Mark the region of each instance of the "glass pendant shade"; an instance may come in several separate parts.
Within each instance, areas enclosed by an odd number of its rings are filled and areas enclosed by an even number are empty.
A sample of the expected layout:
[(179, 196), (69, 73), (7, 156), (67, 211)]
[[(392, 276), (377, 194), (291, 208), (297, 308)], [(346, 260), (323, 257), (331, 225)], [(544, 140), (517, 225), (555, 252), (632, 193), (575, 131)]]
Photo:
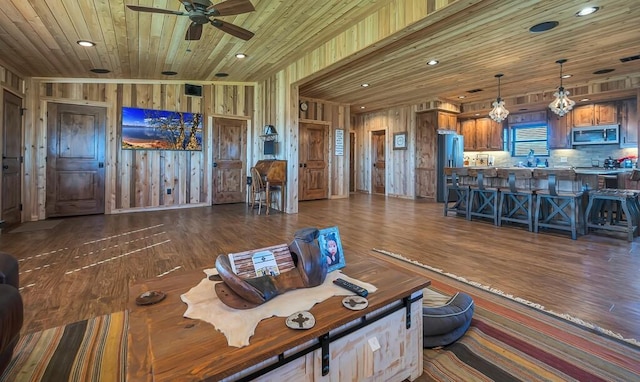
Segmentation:
[(549, 108), (556, 114), (561, 117), (567, 114), (572, 109), (576, 102), (568, 98), (570, 93), (564, 89), (562, 82), (563, 75), (562, 74), (562, 65), (568, 60), (564, 59), (561, 59), (555, 62), (560, 65), (560, 86), (557, 92), (554, 93), (555, 100), (549, 104)]
[(493, 120), (497, 122), (501, 122), (507, 118), (509, 111), (506, 109), (504, 100), (500, 96), (500, 79), (504, 74), (498, 74), (494, 76), (498, 79), (498, 96), (496, 100), (492, 103), (493, 109), (489, 113), (489, 117)]

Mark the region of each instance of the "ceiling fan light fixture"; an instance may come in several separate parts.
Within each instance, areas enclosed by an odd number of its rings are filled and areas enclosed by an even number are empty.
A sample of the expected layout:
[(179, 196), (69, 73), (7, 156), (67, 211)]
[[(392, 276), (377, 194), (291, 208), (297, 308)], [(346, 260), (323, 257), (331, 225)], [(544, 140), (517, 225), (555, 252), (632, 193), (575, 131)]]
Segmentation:
[(500, 96), (500, 80), (503, 74), (496, 74), (495, 76), (498, 80), (498, 95), (496, 101), (492, 102), (493, 109), (489, 113), (489, 117), (496, 122), (500, 123), (506, 119), (510, 112), (506, 109), (504, 100)]
[(562, 79), (564, 78), (562, 74), (562, 65), (568, 60), (564, 59), (560, 59), (555, 62), (560, 65), (560, 85), (558, 89), (554, 94), (555, 100), (549, 104), (549, 108), (556, 114), (561, 117), (568, 113), (572, 109), (576, 102), (568, 98), (570, 92), (565, 90), (562, 83)]

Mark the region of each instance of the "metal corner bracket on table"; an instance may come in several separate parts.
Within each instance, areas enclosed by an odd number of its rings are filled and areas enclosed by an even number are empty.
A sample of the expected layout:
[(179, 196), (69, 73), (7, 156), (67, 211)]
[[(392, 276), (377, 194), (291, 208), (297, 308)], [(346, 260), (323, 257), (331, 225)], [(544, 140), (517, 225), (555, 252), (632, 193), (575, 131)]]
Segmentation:
[(402, 302), (378, 315), (374, 317), (369, 318), (365, 315), (360, 318), (360, 323), (332, 336), (328, 332), (318, 337), (318, 342), (308, 348), (288, 356), (286, 356), (282, 353), (278, 355), (278, 361), (262, 369), (256, 371), (238, 380), (240, 382), (244, 382), (251, 381), (266, 373), (276, 369), (284, 365), (308, 354), (318, 349), (321, 349), (322, 370), (322, 376), (328, 375), (330, 370), (329, 364), (330, 358), (330, 343), (357, 331), (404, 308), (406, 311), (406, 329), (411, 328), (411, 305), (415, 302), (423, 299), (423, 294), (420, 293), (414, 297), (411, 296), (402, 298)]

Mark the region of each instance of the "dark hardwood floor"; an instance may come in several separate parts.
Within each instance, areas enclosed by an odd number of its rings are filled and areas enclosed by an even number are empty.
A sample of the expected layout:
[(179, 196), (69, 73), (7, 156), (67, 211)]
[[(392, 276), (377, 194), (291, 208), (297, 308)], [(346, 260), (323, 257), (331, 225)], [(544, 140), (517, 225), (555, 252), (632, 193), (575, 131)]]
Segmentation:
[(128, 293), (130, 283), (168, 273), (213, 267), (217, 255), (289, 242), (295, 230), (308, 226), (338, 226), (348, 266), (349, 253), (371, 253), (372, 247), (409, 256), (428, 265), (542, 305), (558, 313), (565, 313), (621, 334), (626, 338), (640, 339), (640, 238), (629, 244), (623, 236), (586, 235), (573, 242), (567, 233), (531, 233), (518, 226), (496, 227), (487, 222), (465, 220), (454, 216), (443, 217), (441, 204), (357, 194), (347, 199), (300, 202), (298, 214), (282, 214), (258, 215), (244, 204), (226, 205), (179, 210), (66, 218), (54, 228), (22, 233), (1, 232), (0, 249), (21, 259), (21, 292), (25, 302), (25, 322), (23, 332), (31, 332), (95, 316), (125, 309)]

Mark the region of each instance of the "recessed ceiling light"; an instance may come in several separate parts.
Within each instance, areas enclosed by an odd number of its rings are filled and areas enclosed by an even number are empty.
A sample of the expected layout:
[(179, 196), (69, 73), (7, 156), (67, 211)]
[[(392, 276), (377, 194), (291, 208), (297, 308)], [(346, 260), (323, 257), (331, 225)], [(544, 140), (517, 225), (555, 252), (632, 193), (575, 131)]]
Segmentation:
[(177, 75), (177, 72), (173, 71), (163, 71), (160, 73), (166, 76), (170, 76)]
[(552, 29), (559, 25), (559, 22), (555, 21), (550, 21), (546, 22), (543, 22), (535, 25), (530, 28), (530, 32), (534, 33), (538, 33), (547, 31)]
[(562, 77), (564, 79), (572, 77), (572, 75), (570, 74), (563, 74)]
[(474, 116), (479, 116), (480, 114), (479, 113), (475, 113)]
[(81, 40), (77, 41), (77, 44), (84, 47), (92, 47), (96, 45), (95, 43), (87, 40)]
[(575, 14), (579, 17), (589, 15), (594, 13), (598, 11), (599, 9), (599, 7), (585, 7)]
[(228, 75), (228, 73), (218, 72), (220, 73), (216, 73), (215, 76), (220, 78), (225, 77), (229, 76)]
[(460, 99), (463, 99), (467, 97), (463, 95), (462, 95), (457, 97)]
[(95, 69), (90, 69), (91, 72), (99, 74), (103, 74), (110, 73), (110, 70), (106, 69), (98, 68), (93, 68)]
[(440, 62), (437, 60), (431, 60), (427, 62), (427, 65), (434, 66), (432, 65), (436, 65)]
[(591, 100), (588, 98), (583, 98), (579, 100), (582, 102)]
[(606, 74), (614, 71), (616, 69), (600, 69), (602, 70), (598, 70), (594, 72), (592, 73), (596, 75), (602, 74)]
[(365, 109), (366, 107), (365, 106), (361, 106), (360, 109)]
[(237, 53), (235, 56), (235, 57), (240, 59), (242, 58), (246, 58), (247, 56), (243, 53)]
[(518, 111), (526, 111), (529, 109), (525, 108), (522, 108), (518, 109)]
[(361, 83), (361, 87), (367, 87), (371, 86), (367, 83), (363, 83), (362, 85)]

